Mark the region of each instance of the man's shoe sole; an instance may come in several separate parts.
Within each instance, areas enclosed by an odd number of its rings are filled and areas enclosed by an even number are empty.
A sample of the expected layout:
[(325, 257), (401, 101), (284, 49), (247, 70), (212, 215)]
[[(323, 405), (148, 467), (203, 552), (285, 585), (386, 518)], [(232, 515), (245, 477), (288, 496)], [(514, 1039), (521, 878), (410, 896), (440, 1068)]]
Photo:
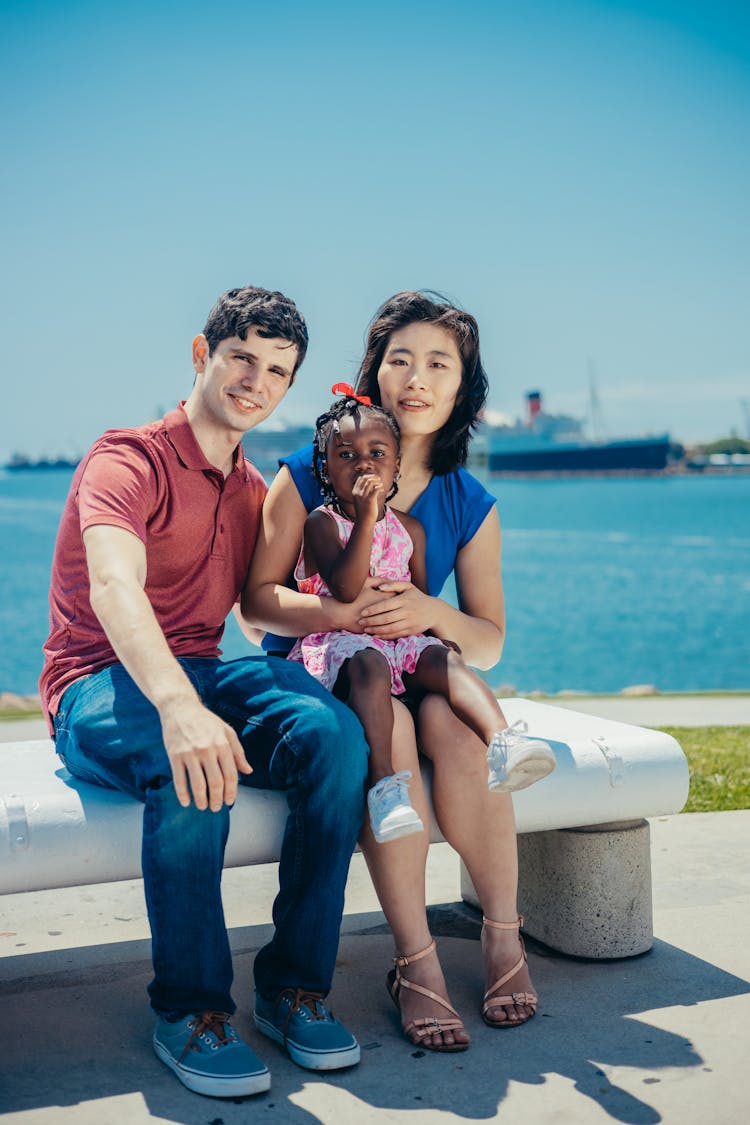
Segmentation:
[(271, 1085), (271, 1074), (267, 1067), (252, 1073), (234, 1076), (212, 1077), (191, 1069), (176, 1060), (167, 1048), (154, 1039), (153, 1044), (155, 1053), (160, 1060), (173, 1071), (185, 1087), (194, 1092), (208, 1096), (219, 1097), (240, 1097), (268, 1091)]
[(311, 1048), (301, 1046), (283, 1035), (272, 1022), (254, 1013), (254, 1022), (257, 1029), (263, 1034), (285, 1047), (292, 1061), (303, 1068), (313, 1070), (332, 1070), (341, 1069), (355, 1065), (360, 1062), (360, 1048), (358, 1043), (354, 1042), (351, 1047), (337, 1051), (325, 1050), (317, 1051)]
[(508, 792), (514, 792), (526, 788), (547, 776), (555, 769), (556, 761), (553, 753), (549, 747), (539, 746), (521, 752), (513, 762), (504, 780), (498, 783), (487, 782), (491, 791)]

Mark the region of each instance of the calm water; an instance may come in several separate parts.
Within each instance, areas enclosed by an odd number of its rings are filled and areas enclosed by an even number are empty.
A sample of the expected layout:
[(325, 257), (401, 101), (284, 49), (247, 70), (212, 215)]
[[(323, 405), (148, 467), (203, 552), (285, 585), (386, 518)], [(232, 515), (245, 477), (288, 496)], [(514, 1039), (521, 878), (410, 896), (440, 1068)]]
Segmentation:
[[(597, 692), (618, 691), (631, 684), (652, 684), (662, 691), (750, 689), (750, 476), (741, 477), (495, 481), (490, 486), (497, 496), (504, 533), (504, 572), (508, 618), (508, 637), (502, 664), (487, 677), (493, 685), (511, 684), (519, 691), (576, 689)], [(41, 645), (47, 633), (47, 591), (50, 563), (58, 519), (70, 483), (70, 472), (0, 475), (0, 690), (26, 693), (36, 691)], [(232, 621), (223, 645), (226, 657), (240, 656), (249, 649)]]

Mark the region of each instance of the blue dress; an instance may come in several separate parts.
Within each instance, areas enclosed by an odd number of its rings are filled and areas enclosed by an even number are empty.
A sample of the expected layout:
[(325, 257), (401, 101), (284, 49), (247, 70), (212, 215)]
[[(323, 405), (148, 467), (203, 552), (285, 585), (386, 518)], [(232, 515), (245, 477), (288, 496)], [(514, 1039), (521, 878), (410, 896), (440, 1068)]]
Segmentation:
[[(426, 563), (428, 594), (438, 597), (448, 577), (454, 569), (458, 553), (474, 536), (495, 503), (495, 499), (476, 478), (461, 467), (446, 474), (434, 477), (407, 513), (419, 521), (424, 528), (427, 542)], [(286, 465), (308, 513), (326, 502), (312, 471), (312, 457), (313, 445), (309, 444), (287, 457), (280, 459), (279, 465)], [(264, 636), (263, 647), (266, 651), (287, 653), (294, 643), (292, 638), (277, 636), (269, 633)], [(398, 496), (393, 502), (398, 508)]]

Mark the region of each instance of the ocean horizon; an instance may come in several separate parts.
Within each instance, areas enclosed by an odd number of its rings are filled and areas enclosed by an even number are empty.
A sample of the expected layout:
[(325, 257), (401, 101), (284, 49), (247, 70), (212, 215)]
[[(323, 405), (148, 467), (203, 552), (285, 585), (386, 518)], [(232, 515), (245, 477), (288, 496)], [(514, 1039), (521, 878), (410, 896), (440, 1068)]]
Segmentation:
[[(571, 692), (616, 693), (635, 685), (649, 685), (659, 692), (750, 691), (750, 476), (688, 476), (490, 480), (486, 485), (497, 498), (503, 533), (503, 570), (507, 615), (507, 638), (502, 662), (484, 676), (492, 686), (522, 694)], [(73, 473), (61, 471), (0, 473), (0, 525), (4, 547), (0, 559), (0, 691), (26, 695), (36, 692), (48, 622), (47, 589), (57, 524)], [(226, 660), (256, 653), (230, 617), (222, 647)], [(447, 585), (442, 595), (456, 605), (455, 590)]]

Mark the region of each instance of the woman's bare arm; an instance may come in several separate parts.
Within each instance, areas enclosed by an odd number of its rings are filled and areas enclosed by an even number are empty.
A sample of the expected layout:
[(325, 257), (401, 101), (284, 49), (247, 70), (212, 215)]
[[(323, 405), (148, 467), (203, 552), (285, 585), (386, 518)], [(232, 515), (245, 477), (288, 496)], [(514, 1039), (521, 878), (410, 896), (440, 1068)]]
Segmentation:
[(405, 513), (393, 511), (412, 539), (413, 551), (409, 563), (412, 584), (422, 593), (427, 593), (427, 578), (425, 554), (426, 550), (426, 538), (423, 526), (416, 518)]

